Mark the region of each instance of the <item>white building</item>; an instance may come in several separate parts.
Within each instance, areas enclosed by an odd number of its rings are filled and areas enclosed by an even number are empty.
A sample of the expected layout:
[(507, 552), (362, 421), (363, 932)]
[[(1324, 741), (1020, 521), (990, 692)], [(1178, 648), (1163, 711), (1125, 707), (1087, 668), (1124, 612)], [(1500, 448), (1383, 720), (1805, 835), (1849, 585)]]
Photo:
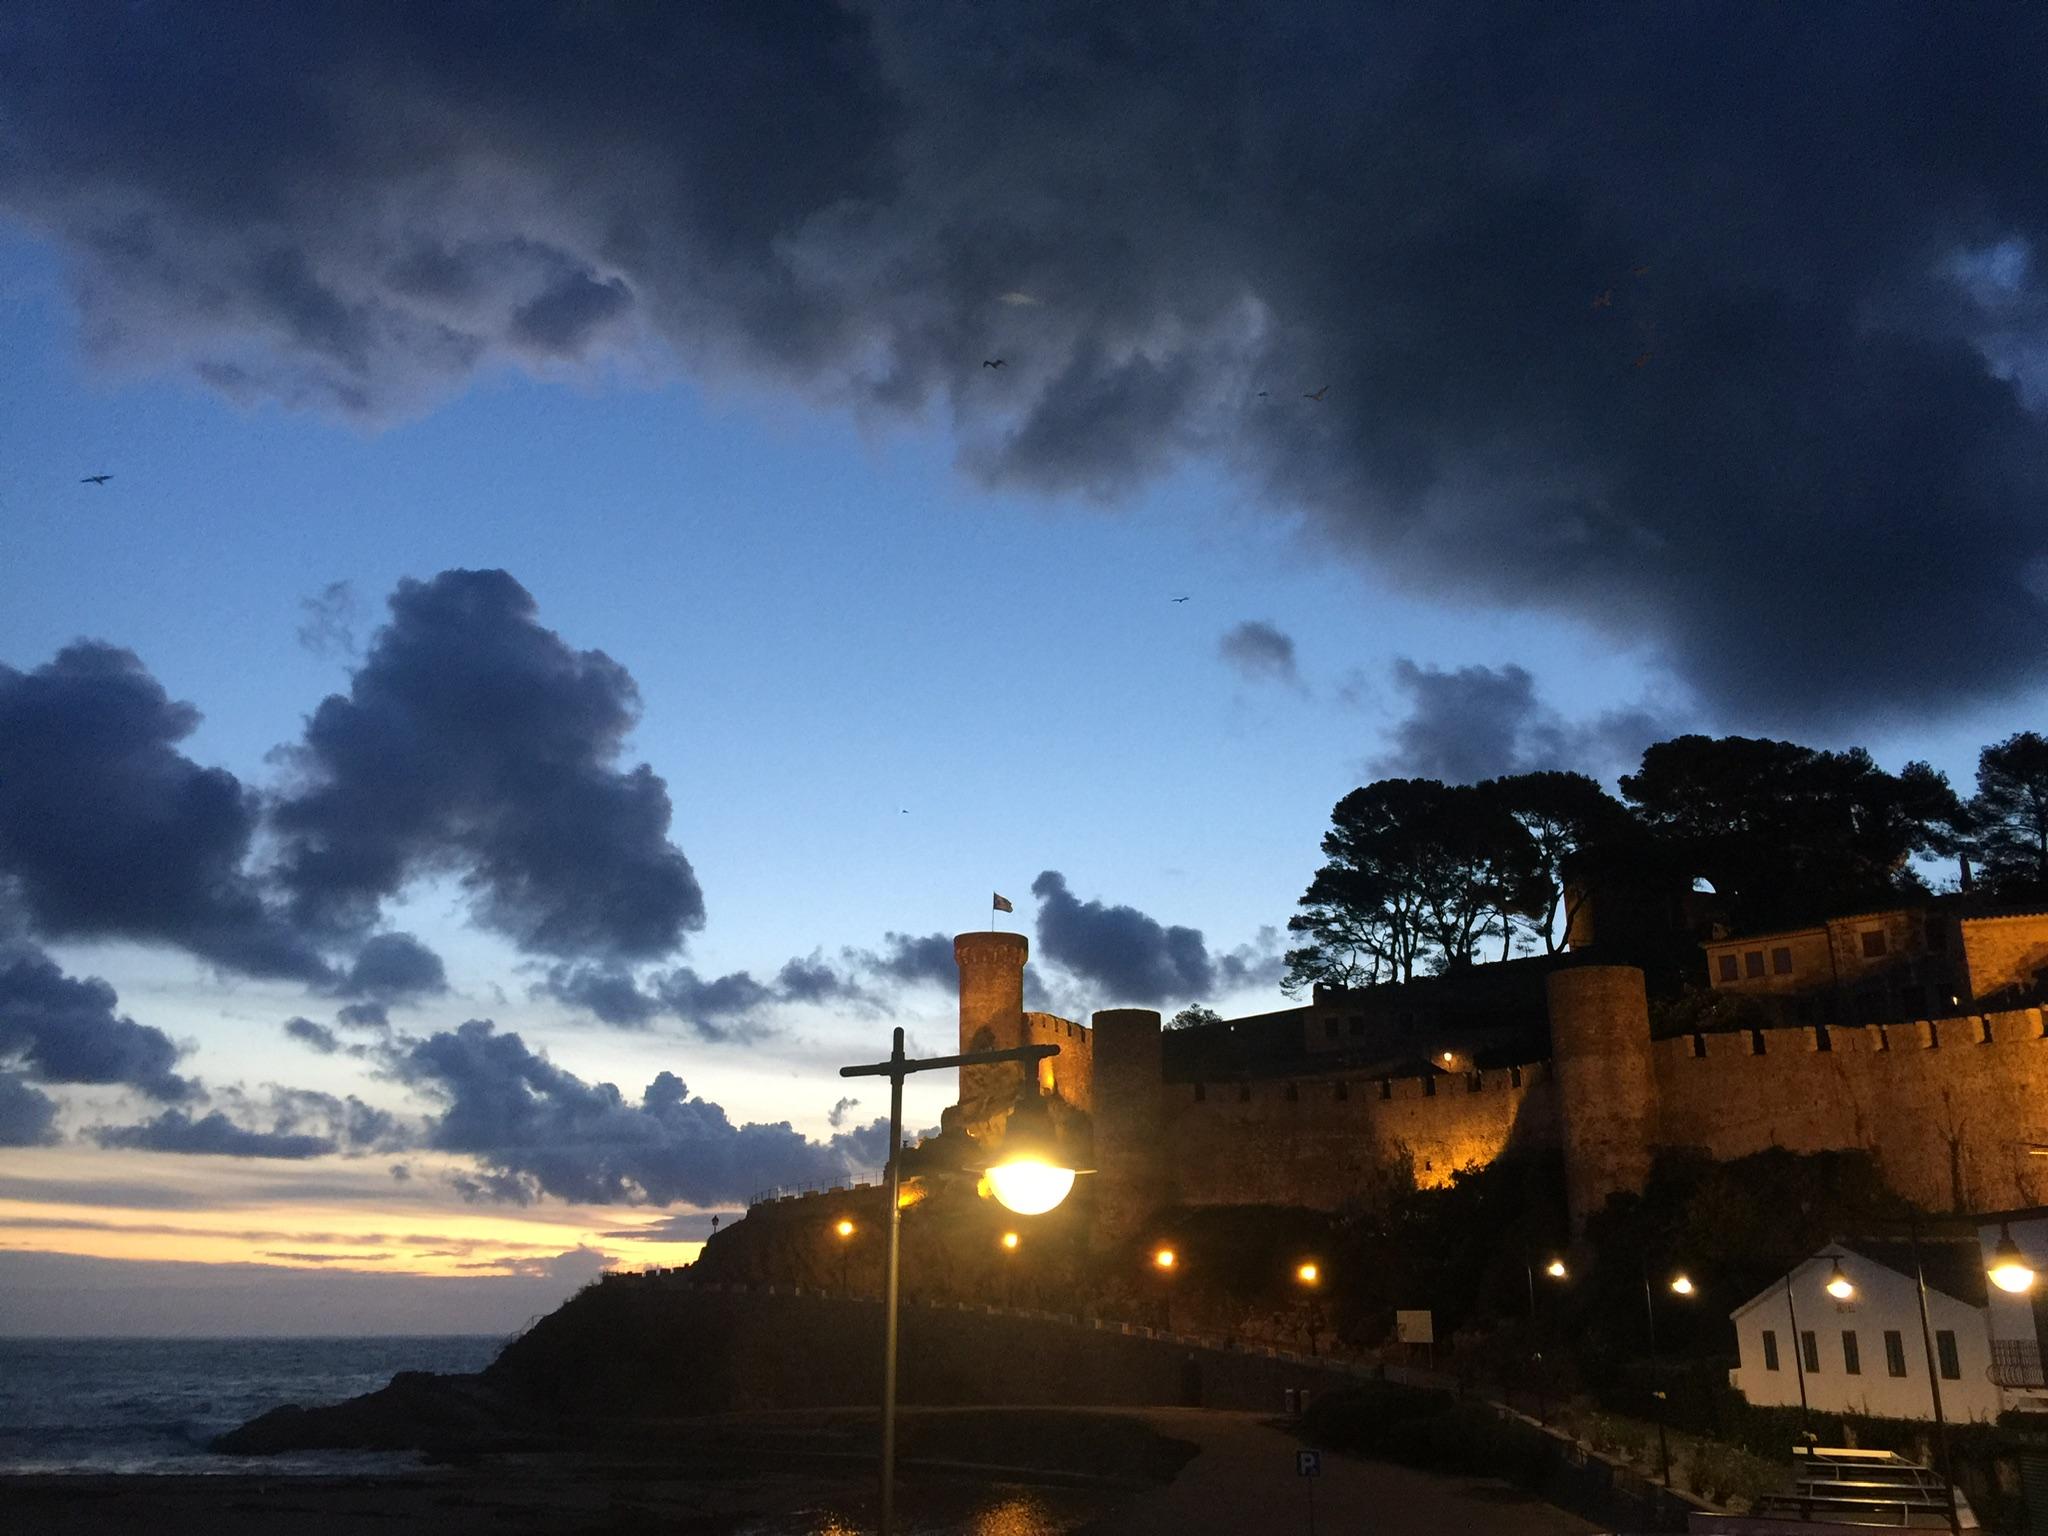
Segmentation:
[[(1831, 1244), (1732, 1312), (1741, 1362), (1730, 1374), (1730, 1384), (1759, 1406), (1799, 1406), (1801, 1377), (1813, 1412), (1932, 1419), (1932, 1395), (1911, 1252), (1904, 1243)], [(2015, 1403), (1994, 1380), (1992, 1336), (1983, 1252), (1976, 1243), (1926, 1238), (1921, 1245), (1927, 1288), (1928, 1319), (1944, 1416), (1952, 1421), (1989, 1420)], [(1826, 1290), (1838, 1266), (1854, 1290), (1841, 1300)], [(2048, 1209), (2040, 1217), (2039, 1245), (2048, 1253)]]

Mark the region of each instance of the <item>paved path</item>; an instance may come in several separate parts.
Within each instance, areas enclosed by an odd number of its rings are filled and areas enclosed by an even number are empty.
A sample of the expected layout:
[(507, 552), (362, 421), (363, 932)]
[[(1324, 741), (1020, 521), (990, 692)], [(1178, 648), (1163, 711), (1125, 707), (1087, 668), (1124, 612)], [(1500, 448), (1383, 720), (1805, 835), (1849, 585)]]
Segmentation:
[[(1309, 1493), (1295, 1466), (1302, 1442), (1264, 1423), (1259, 1415), (1192, 1409), (1131, 1410), (1161, 1433), (1200, 1444), (1201, 1451), (1170, 1484), (1136, 1496), (1100, 1525), (1120, 1536), (1288, 1536), (1308, 1532)], [(1446, 1476), (1326, 1453), (1313, 1490), (1316, 1536), (1581, 1536), (1601, 1528), (1500, 1481)]]

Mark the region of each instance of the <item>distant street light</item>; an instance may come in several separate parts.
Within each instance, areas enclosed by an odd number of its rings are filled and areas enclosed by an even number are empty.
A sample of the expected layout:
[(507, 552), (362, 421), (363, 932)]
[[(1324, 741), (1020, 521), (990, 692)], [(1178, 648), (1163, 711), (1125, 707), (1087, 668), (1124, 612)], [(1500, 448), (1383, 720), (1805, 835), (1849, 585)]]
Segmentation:
[[(1532, 1344), (1531, 1355), (1537, 1402), (1539, 1423), (1547, 1424), (1547, 1410), (1542, 1379), (1542, 1352)], [(1531, 1335), (1533, 1340), (1538, 1331), (1537, 1291), (1534, 1282), (1535, 1268), (1525, 1249), (1525, 1277), (1527, 1281)], [(1562, 1258), (1554, 1256), (1543, 1267), (1543, 1273), (1555, 1281), (1567, 1278), (1568, 1270)]]
[(1006, 1231), (1000, 1239), (1000, 1245), (1004, 1250), (1014, 1251), (1020, 1246), (1020, 1237), (1018, 1233), (1013, 1231)]
[(1175, 1267), (1178, 1261), (1177, 1253), (1171, 1247), (1162, 1247), (1153, 1253), (1152, 1260), (1155, 1267), (1162, 1270), (1169, 1270)]
[(840, 1240), (841, 1295), (850, 1296), (848, 1265), (851, 1245), (850, 1241), (856, 1230), (855, 1223), (848, 1218), (840, 1218), (832, 1228)]
[(1566, 1265), (1561, 1258), (1553, 1258), (1545, 1267), (1545, 1273), (1555, 1279), (1562, 1279), (1567, 1278), (1568, 1273)]
[[(887, 1168), (889, 1231), (886, 1262), (882, 1439), (880, 1458), (881, 1536), (892, 1536), (894, 1529), (894, 1499), (901, 1214), (902, 1093), (905, 1077), (922, 1071), (1011, 1062), (1026, 1064), (1025, 1084), (1035, 1081), (1035, 1063), (1059, 1054), (1060, 1046), (1048, 1044), (916, 1060), (905, 1057), (903, 1028), (894, 1029), (891, 1055), (885, 1062), (840, 1068), (841, 1077), (887, 1076), (891, 1085), (889, 1149)], [(1047, 1174), (1064, 1172), (1064, 1183), (1021, 1174), (1015, 1187), (1019, 1197), (1045, 1201), (1028, 1211), (997, 1193), (997, 1199), (1020, 1214), (1038, 1214), (1054, 1208), (1071, 1188), (1075, 1170), (1055, 1168), (1048, 1159), (1036, 1159)], [(988, 1170), (992, 1190), (996, 1190), (996, 1168)], [(1057, 1193), (1043, 1199), (1057, 1183)]]
[(1313, 1262), (1303, 1262), (1297, 1266), (1295, 1273), (1296, 1279), (1305, 1286), (1313, 1287), (1319, 1283), (1320, 1277), (1319, 1266)]
[[(1642, 1274), (1649, 1334), (1652, 1396), (1656, 1409), (1661, 1471), (1663, 1483), (1670, 1487), (1670, 1460), (1667, 1435), (1665, 1397), (1661, 1384), (1661, 1369), (1657, 1351), (1654, 1302), (1649, 1267), (1645, 1258)], [(1697, 1289), (1687, 1275), (1681, 1272), (1670, 1279), (1669, 1289), (1680, 1297), (1691, 1297)]]

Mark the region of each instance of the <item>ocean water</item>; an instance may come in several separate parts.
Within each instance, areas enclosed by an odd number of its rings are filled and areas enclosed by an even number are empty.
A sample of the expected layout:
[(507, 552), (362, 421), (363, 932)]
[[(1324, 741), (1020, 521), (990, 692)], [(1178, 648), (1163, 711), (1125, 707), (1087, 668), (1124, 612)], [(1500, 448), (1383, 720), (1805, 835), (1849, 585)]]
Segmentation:
[(378, 1389), (399, 1371), (472, 1372), (487, 1365), (505, 1341), (495, 1336), (299, 1339), (0, 1339), (0, 1472), (133, 1473), (262, 1472), (272, 1474), (401, 1469), (420, 1464), (417, 1457), (377, 1453), (317, 1453), (260, 1458), (219, 1457), (204, 1449), (211, 1438), (273, 1407), (331, 1402)]

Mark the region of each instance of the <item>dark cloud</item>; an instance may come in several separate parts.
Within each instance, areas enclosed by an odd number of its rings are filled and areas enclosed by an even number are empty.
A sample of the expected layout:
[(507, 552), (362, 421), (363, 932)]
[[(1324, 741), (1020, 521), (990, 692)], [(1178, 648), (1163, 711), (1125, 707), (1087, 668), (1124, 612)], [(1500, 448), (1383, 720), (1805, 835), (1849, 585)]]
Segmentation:
[(58, 1139), (55, 1127), (56, 1104), (13, 1072), (0, 1072), (0, 1146), (15, 1147), (48, 1144)]
[(287, 1036), (301, 1042), (320, 1054), (327, 1055), (334, 1054), (342, 1048), (341, 1042), (333, 1029), (301, 1016), (295, 1016), (286, 1020), (282, 1027)]
[(1393, 665), (1393, 681), (1410, 700), (1410, 713), (1392, 729), (1390, 750), (1370, 765), (1377, 774), (1469, 783), (1507, 774), (1556, 768), (1605, 776), (1634, 767), (1645, 746), (1683, 730), (1683, 716), (1643, 705), (1607, 711), (1589, 720), (1568, 723), (1538, 701), (1532, 674), (1518, 665), (1464, 667), (1447, 671), (1400, 658)]
[(83, 640), (63, 649), (52, 662), (25, 674), (0, 664), (0, 876), (12, 875), (15, 898), (31, 928), (46, 938), (120, 938), (175, 945), (223, 968), (248, 974), (319, 981), (329, 974), (323, 960), (265, 902), (243, 867), (259, 813), (254, 797), (227, 771), (202, 768), (175, 749), (200, 723), (196, 709), (173, 701), (131, 652)]
[(949, 990), (958, 990), (958, 971), (952, 937), (943, 933), (914, 936), (891, 932), (884, 935), (884, 948), (879, 952), (860, 956), (861, 963), (878, 976), (904, 984), (934, 984)]
[(278, 874), (307, 930), (351, 937), (370, 927), (384, 902), (421, 873), (458, 871), (477, 920), (531, 954), (612, 964), (668, 955), (705, 919), (701, 893), (686, 857), (666, 840), (672, 812), (665, 784), (645, 764), (622, 771), (617, 762), (639, 709), (638, 691), (625, 669), (599, 651), (575, 651), (536, 621), (532, 596), (502, 571), (447, 571), (427, 582), (403, 580), (390, 601), (391, 622), (377, 634), (346, 695), (323, 700), (288, 759), (297, 781), (272, 813), (283, 843)]
[(200, 1154), (247, 1158), (307, 1159), (337, 1151), (334, 1141), (319, 1135), (257, 1131), (237, 1125), (218, 1109), (196, 1119), (183, 1110), (172, 1109), (147, 1122), (123, 1126), (101, 1126), (90, 1133), (101, 1146), (182, 1154)]
[(1243, 621), (1227, 631), (1219, 641), (1219, 656), (1250, 682), (1277, 682), (1292, 686), (1299, 686), (1294, 642), (1290, 637), (1269, 623), (1262, 621)]
[(1097, 988), (1108, 1003), (1152, 1004), (1206, 997), (1216, 989), (1216, 971), (1199, 929), (1165, 925), (1132, 907), (1080, 900), (1071, 894), (1060, 871), (1047, 870), (1033, 882), (1032, 892), (1039, 900), (1037, 927), (1039, 956)]
[(823, 1143), (807, 1140), (786, 1123), (733, 1125), (718, 1105), (690, 1097), (682, 1081), (662, 1072), (634, 1103), (610, 1083), (588, 1083), (530, 1050), (516, 1033), (499, 1033), (489, 1021), (473, 1021), (412, 1044), (394, 1066), (399, 1077), (445, 1106), (425, 1139), (436, 1150), (473, 1156), (481, 1171), (456, 1185), (470, 1199), (525, 1203), (542, 1195), (584, 1203), (640, 1202), (712, 1205), (746, 1199), (765, 1187), (844, 1177), (871, 1153), (871, 1137), (854, 1132)]
[(369, 999), (386, 1004), (445, 992), (448, 986), (441, 958), (408, 933), (386, 933), (373, 936), (365, 942), (337, 988), (343, 995)]
[(586, 1245), (550, 1256), (505, 1254), (490, 1259), (458, 1263), (455, 1267), (460, 1270), (484, 1270), (531, 1279), (544, 1279), (581, 1285), (592, 1280), (612, 1266), (610, 1255)]
[(629, 1027), (643, 1027), (662, 1017), (675, 1017), (704, 1040), (718, 1042), (757, 1037), (767, 1031), (759, 1015), (775, 1005), (844, 1002), (868, 1006), (874, 1001), (850, 974), (814, 955), (787, 961), (770, 981), (764, 983), (745, 970), (706, 979), (688, 966), (653, 972), (643, 978), (623, 968), (598, 965), (561, 965), (553, 967), (531, 991), (588, 1011), (604, 1022)]
[(96, 1127), (90, 1135), (103, 1146), (171, 1153), (296, 1160), (337, 1153), (357, 1155), (398, 1150), (415, 1143), (420, 1129), (351, 1095), (345, 1098), (314, 1090), (273, 1087), (258, 1096), (233, 1087), (211, 1095), (218, 1105), (200, 1118), (174, 1108), (140, 1124)]
[(387, 1009), (382, 1005), (373, 1003), (351, 1003), (343, 1006), (337, 1010), (337, 1021), (341, 1026), (381, 1032), (389, 1029)]
[(356, 632), (360, 619), (361, 608), (350, 582), (339, 580), (330, 583), (317, 594), (301, 600), (302, 619), (297, 632), (298, 641), (302, 648), (316, 656), (343, 655), (354, 658), (358, 651)]
[(840, 1097), (828, 1114), (828, 1123), (832, 1129), (837, 1130), (842, 1128), (847, 1118), (849, 1111), (858, 1106), (861, 1101), (851, 1097)]
[[(189, 367), (224, 391), (381, 417), (418, 408), (500, 364), (665, 342), (687, 369), (760, 374), (857, 407), (946, 413), (970, 468), (992, 482), (1114, 496), (1197, 454), (1407, 587), (1455, 603), (1560, 613), (1666, 658), (1716, 712), (1768, 721), (1961, 708), (2041, 679), (2040, 647), (1982, 643), (1982, 614), (2040, 626), (2048, 220), (2037, 173), (2048, 147), (2048, 18), (2031, 6), (1950, 12), (1904, 0), (1839, 11), (1367, 5), (981, 6), (370, 6), (318, 0), (215, 17), (171, 6), (140, 27), (116, 0), (80, 0), (0, 17), (0, 84), (10, 105), (0, 204), (62, 244), (90, 352), (106, 361)], [(1815, 590), (1882, 597), (1813, 603)]]
[(102, 979), (68, 977), (53, 960), (28, 945), (0, 945), (0, 1065), (8, 1065), (32, 1079), (45, 1083), (124, 1084), (163, 1101), (182, 1101), (194, 1095), (195, 1085), (172, 1070), (181, 1051), (165, 1033), (118, 1013), (117, 992)]

